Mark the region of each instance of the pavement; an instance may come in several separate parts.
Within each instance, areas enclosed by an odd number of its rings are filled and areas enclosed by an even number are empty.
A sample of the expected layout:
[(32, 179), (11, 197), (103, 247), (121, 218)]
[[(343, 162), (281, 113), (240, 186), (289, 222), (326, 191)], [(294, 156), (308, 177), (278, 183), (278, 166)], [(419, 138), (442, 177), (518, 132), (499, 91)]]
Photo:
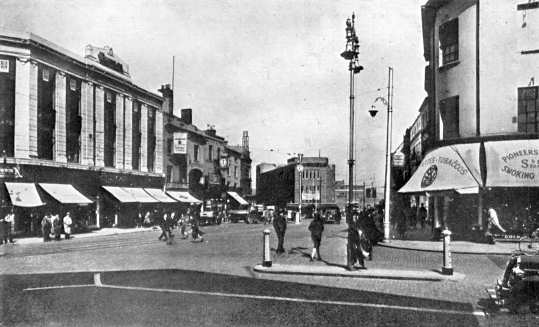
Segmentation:
[[(499, 241), (494, 244), (478, 243), (466, 241), (451, 241), (450, 246), (451, 253), (468, 254), (501, 255), (510, 255), (512, 252), (520, 249), (525, 250), (529, 250), (528, 248), (529, 242), (520, 242), (516, 241)], [(405, 240), (391, 240), (388, 242), (380, 243), (379, 246), (408, 250), (434, 252), (439, 252), (443, 251), (443, 241), (427, 241)], [(537, 241), (532, 244), (532, 250), (539, 251), (539, 244)]]

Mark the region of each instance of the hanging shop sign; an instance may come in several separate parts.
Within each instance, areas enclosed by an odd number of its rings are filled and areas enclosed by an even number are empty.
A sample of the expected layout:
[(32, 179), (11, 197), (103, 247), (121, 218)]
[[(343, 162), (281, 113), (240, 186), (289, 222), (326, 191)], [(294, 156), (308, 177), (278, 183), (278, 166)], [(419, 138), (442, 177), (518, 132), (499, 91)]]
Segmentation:
[(177, 132), (173, 133), (173, 153), (176, 154), (186, 154), (187, 152), (187, 133), (181, 132)]

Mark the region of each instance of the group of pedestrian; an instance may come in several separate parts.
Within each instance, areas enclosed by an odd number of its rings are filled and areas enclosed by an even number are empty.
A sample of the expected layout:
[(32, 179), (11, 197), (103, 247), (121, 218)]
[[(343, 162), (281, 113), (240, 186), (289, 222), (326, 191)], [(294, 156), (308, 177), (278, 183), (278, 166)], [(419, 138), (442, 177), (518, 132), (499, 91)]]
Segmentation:
[(204, 234), (200, 229), (200, 222), (199, 211), (189, 207), (188, 210), (180, 215), (176, 215), (176, 212), (163, 213), (162, 217), (158, 222), (158, 224), (161, 229), (161, 233), (158, 239), (165, 241), (169, 244), (171, 244), (174, 237), (173, 230), (178, 229), (182, 239), (187, 239), (191, 234), (192, 240), (202, 242), (204, 241), (203, 234)]
[(62, 219), (59, 214), (54, 214), (47, 212), (44, 216), (41, 222), (41, 226), (43, 239), (44, 242), (48, 242), (52, 240), (51, 235), (55, 238), (53, 239), (57, 241), (61, 240), (61, 235), (64, 234), (66, 240), (71, 239), (73, 220), (69, 211)]
[(13, 243), (14, 243), (12, 232), (12, 227), (14, 223), (14, 220), (15, 216), (13, 212), (13, 210), (12, 210), (5, 215), (6, 216), (0, 217), (0, 245), (4, 244)]

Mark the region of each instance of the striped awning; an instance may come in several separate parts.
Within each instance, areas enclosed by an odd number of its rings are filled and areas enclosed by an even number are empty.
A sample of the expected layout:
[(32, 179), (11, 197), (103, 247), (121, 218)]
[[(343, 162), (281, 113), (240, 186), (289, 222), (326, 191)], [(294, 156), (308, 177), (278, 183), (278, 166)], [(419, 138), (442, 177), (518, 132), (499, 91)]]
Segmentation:
[(148, 193), (154, 198), (158, 200), (159, 202), (164, 203), (173, 203), (178, 202), (172, 198), (160, 189), (152, 188), (144, 188), (144, 190)]
[(42, 188), (50, 195), (59, 202), (65, 204), (89, 204), (93, 202), (86, 197), (77, 190), (70, 184), (57, 184), (43, 183), (39, 183), (39, 186)]
[(173, 198), (183, 203), (190, 203), (199, 204), (203, 202), (193, 196), (188, 192), (184, 191), (167, 191), (167, 194)]

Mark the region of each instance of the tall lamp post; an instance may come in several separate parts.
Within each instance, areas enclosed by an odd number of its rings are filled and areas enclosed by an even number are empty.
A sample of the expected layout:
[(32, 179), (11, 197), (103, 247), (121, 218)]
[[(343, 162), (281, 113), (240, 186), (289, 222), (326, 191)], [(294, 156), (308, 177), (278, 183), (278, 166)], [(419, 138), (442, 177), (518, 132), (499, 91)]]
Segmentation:
[[(380, 97), (376, 98), (375, 103), (379, 100), (385, 104), (387, 108), (386, 139), (385, 167), (384, 204), (384, 219), (383, 223), (384, 227), (384, 242), (390, 242), (390, 207), (391, 173), (391, 141), (392, 133), (393, 89), (393, 68), (388, 66), (388, 90), (387, 99)], [(369, 113), (373, 118), (378, 112), (373, 104)]]
[[(353, 185), (353, 173), (354, 159), (353, 155), (354, 126), (354, 75), (359, 73), (364, 68), (359, 63), (358, 54), (359, 56), (359, 39), (355, 30), (355, 15), (353, 12), (351, 20), (349, 17), (346, 21), (346, 44), (345, 51), (340, 54), (344, 59), (349, 61), (350, 81), (350, 118), (349, 125), (350, 123), (349, 134), (349, 158), (348, 162), (349, 170), (349, 183), (347, 210), (347, 222), (350, 221), (352, 213)], [(350, 240), (347, 241), (347, 265), (348, 269), (351, 269), (353, 263), (351, 259), (351, 247)]]

